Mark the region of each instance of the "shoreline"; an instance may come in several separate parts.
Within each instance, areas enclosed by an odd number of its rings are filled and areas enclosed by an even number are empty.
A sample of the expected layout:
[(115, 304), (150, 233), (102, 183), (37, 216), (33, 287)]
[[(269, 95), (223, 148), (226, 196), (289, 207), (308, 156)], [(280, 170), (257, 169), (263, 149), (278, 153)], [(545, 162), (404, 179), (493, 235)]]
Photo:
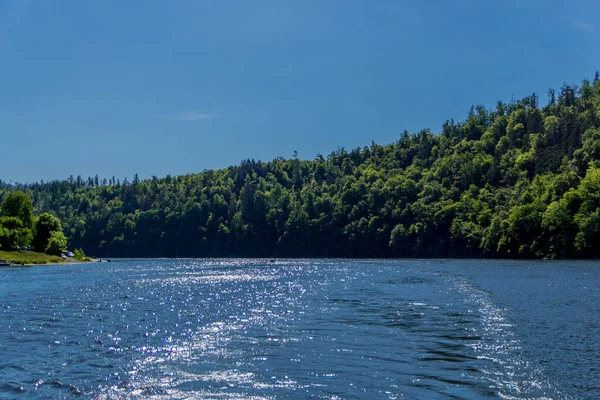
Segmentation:
[(29, 267), (41, 265), (65, 265), (77, 263), (97, 262), (97, 259), (90, 257), (86, 257), (81, 260), (70, 257), (63, 258), (60, 256), (51, 255), (44, 253), (36, 252), (27, 250), (23, 251), (4, 251), (0, 250), (0, 263), (4, 264), (3, 267)]
[(12, 264), (11, 267), (28, 267), (58, 265), (69, 265), (76, 264), (93, 263), (100, 262), (95, 259), (92, 259), (88, 260), (76, 260), (70, 261), (70, 260), (59, 262), (34, 263), (20, 264)]

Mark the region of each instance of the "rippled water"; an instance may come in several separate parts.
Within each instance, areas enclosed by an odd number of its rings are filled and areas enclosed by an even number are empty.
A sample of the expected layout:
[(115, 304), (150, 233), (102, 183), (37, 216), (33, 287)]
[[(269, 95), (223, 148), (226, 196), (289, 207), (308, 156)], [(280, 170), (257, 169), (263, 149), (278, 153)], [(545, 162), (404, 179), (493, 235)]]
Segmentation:
[(0, 398), (170, 399), (367, 398), (600, 398), (600, 263), (577, 262), (282, 260), (270, 264), (264, 260), (226, 259), (180, 260), (129, 260), (110, 263), (0, 269)]

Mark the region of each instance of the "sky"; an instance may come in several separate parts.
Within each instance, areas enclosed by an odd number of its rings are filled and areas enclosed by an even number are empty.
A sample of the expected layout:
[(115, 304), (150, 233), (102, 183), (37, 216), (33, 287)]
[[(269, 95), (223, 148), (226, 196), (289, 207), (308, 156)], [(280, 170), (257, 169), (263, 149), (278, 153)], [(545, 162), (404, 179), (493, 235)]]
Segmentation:
[(579, 83), (600, 68), (600, 2), (596, 0), (452, 0), (403, 1), (367, 0), (270, 0), (236, 1), (164, 0), (158, 1), (0, 0), (0, 180), (16, 182), (63, 179), (73, 175), (125, 178), (176, 175), (226, 167), (247, 158), (266, 161), (279, 157), (291, 158), (295, 150), (303, 160), (339, 149), (395, 142), (402, 131), (416, 132), (427, 127), (437, 133), (447, 119), (463, 120), (473, 103), (493, 107), (498, 100), (508, 101), (538, 92), (543, 103), (549, 88)]

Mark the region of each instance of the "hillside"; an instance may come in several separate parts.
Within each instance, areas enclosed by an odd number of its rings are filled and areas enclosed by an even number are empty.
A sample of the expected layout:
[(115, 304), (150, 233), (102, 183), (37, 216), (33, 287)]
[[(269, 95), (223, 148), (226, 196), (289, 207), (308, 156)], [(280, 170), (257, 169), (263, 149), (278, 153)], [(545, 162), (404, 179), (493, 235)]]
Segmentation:
[(38, 183), (17, 187), (33, 196), (36, 213), (51, 211), (61, 219), (71, 248), (82, 248), (89, 254), (104, 257), (288, 256), (301, 257), (480, 257), (558, 258), (597, 257), (600, 251), (600, 85), (597, 73), (593, 83), (585, 80), (580, 87), (565, 85), (557, 92), (549, 90), (549, 104), (540, 108), (536, 94), (511, 104), (499, 102), (493, 111), (480, 106), (472, 108), (463, 122), (448, 121), (437, 135), (427, 130), (413, 134), (403, 133), (395, 143), (346, 150), (342, 148), (311, 161), (279, 158), (269, 162), (246, 160), (237, 166), (190, 175), (128, 182), (94, 178)]

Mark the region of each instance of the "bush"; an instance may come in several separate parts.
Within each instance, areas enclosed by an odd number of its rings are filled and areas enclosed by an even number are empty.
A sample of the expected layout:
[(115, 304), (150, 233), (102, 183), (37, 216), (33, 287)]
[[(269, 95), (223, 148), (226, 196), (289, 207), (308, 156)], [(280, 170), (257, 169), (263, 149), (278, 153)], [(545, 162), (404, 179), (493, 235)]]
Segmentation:
[(74, 256), (73, 258), (80, 261), (84, 261), (88, 260), (88, 259), (82, 249), (75, 249), (74, 252)]
[(67, 245), (67, 241), (64, 235), (61, 231), (55, 231), (50, 234), (47, 247), (46, 246), (45, 252), (48, 254), (55, 255), (59, 255), (66, 250)]

